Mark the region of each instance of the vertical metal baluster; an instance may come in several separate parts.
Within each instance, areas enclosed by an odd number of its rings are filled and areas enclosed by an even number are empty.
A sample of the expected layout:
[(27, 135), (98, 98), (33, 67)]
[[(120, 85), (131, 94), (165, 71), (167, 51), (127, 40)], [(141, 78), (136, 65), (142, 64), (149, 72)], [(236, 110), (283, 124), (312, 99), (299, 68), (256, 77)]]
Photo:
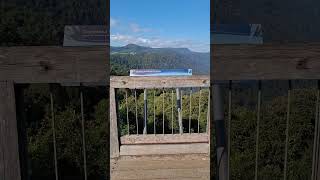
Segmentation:
[(58, 172), (57, 157), (56, 142), (55, 127), (55, 118), (54, 113), (53, 100), (53, 96), (52, 92), (50, 92), (50, 96), (51, 110), (52, 126), (53, 136), (53, 141), (54, 155), (55, 171), (55, 179), (58, 180)]
[(227, 131), (228, 135), (228, 148), (227, 146), (228, 150), (228, 170), (227, 179), (229, 180), (230, 178), (230, 171), (231, 173), (230, 162), (231, 146), (231, 129), (232, 111), (231, 113), (232, 109), (232, 80), (230, 80), (229, 83), (228, 100), (228, 133)]
[(319, 108), (320, 90), (320, 82), (318, 79), (318, 84), (316, 96), (316, 113), (315, 118), (314, 135), (313, 153), (312, 169), (312, 173), (311, 180), (317, 180), (317, 176), (318, 162), (319, 162), (318, 158), (319, 152), (318, 153), (319, 145)]
[(162, 108), (163, 112), (163, 119), (162, 117), (163, 121), (163, 125), (162, 123), (163, 127), (163, 136), (165, 133), (165, 128), (164, 130), (165, 126), (164, 124), (165, 122), (165, 118), (164, 120), (165, 116), (165, 112), (164, 101), (164, 95), (165, 97), (164, 91), (164, 87), (163, 89), (163, 95), (162, 93), (163, 97), (162, 100), (163, 110)]
[(147, 89), (144, 89), (144, 125), (143, 134), (147, 134), (147, 117), (148, 119), (147, 114)]
[(181, 109), (181, 98), (180, 89), (178, 88), (176, 88), (177, 104), (178, 115), (179, 131), (180, 134), (183, 134), (183, 126), (182, 122)]
[(190, 89), (189, 104), (190, 108), (189, 106), (189, 135), (191, 132), (191, 121), (192, 107), (192, 86)]
[(261, 81), (259, 81), (258, 84), (258, 99), (257, 106), (258, 104), (257, 109), (257, 116), (256, 133), (257, 133), (256, 136), (256, 151), (255, 168), (255, 180), (258, 180), (258, 167), (259, 151), (259, 137), (260, 121), (261, 104)]
[(125, 92), (126, 100), (126, 113), (127, 123), (127, 127), (128, 135), (130, 135), (130, 128), (129, 119), (129, 115), (128, 100), (128, 93), (126, 88)]
[[(182, 88), (180, 92), (181, 98), (181, 120), (183, 126), (183, 90)], [(184, 131), (184, 129), (181, 130)]]
[(211, 104), (210, 99), (210, 88), (208, 88), (209, 92), (208, 90), (208, 103), (207, 116), (206, 129), (206, 133), (210, 132), (209, 131), (210, 116), (210, 102)]
[(155, 90), (154, 88), (153, 95), (153, 114), (154, 112), (153, 116), (154, 118), (153, 117), (154, 123), (154, 135), (156, 135), (156, 124), (155, 120), (156, 122), (155, 111), (155, 103), (156, 105), (155, 100)]
[(80, 96), (81, 112), (81, 119), (82, 133), (82, 137), (83, 151), (83, 155), (84, 165), (83, 163), (84, 168), (84, 172), (85, 180), (87, 180), (87, 172), (86, 155), (86, 148), (85, 133), (85, 129), (84, 125), (85, 127), (84, 120), (84, 113), (83, 98), (83, 94), (81, 86), (80, 89), (81, 87)]
[(291, 90), (292, 86), (291, 84), (291, 80), (289, 80), (288, 85), (289, 83), (288, 93), (287, 108), (286, 125), (286, 135), (285, 146), (285, 150), (284, 167), (284, 180), (288, 179), (287, 178), (287, 166), (288, 150), (289, 133), (290, 111), (291, 95)]
[(137, 128), (136, 126), (137, 130), (137, 136), (139, 134), (139, 130), (138, 125), (139, 127), (138, 122), (138, 117), (137, 102), (137, 96), (136, 89), (134, 90), (135, 92), (135, 112), (136, 124)]
[(171, 128), (172, 132), (172, 135), (174, 133), (173, 124), (174, 120), (173, 122), (174, 116), (173, 112), (174, 114), (173, 108), (173, 104), (174, 106), (173, 101), (174, 101), (173, 98), (174, 98), (173, 94), (173, 90), (171, 90), (171, 124), (172, 128), (171, 126), (172, 130)]
[(202, 90), (200, 86), (199, 95), (199, 109), (198, 122), (198, 133), (200, 133), (200, 123), (201, 109), (201, 92)]

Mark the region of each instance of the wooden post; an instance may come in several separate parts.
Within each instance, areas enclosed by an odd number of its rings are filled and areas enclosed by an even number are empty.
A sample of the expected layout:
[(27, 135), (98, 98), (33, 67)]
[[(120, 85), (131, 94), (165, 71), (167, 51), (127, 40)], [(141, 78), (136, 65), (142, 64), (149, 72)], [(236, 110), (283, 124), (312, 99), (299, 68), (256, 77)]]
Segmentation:
[(20, 169), (19, 155), (18, 140), (18, 136), (16, 116), (15, 95), (13, 82), (4, 81), (0, 81), (0, 179), (7, 180), (21, 180)]
[(117, 111), (116, 98), (116, 92), (115, 88), (110, 88), (110, 126), (110, 158), (114, 158), (119, 157), (119, 140), (118, 131), (117, 118), (117, 114), (116, 109)]
[(181, 112), (182, 108), (181, 99), (182, 97), (181, 96), (180, 89), (178, 88), (176, 88), (177, 104), (178, 115), (179, 129), (179, 133), (182, 134), (183, 132), (182, 117), (182, 110)]

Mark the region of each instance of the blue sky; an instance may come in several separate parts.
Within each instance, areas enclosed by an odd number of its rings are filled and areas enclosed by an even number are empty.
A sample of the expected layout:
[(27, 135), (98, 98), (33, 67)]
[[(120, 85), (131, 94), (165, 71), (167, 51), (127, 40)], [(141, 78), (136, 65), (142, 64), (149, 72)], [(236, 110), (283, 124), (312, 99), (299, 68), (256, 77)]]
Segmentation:
[(164, 47), (187, 48), (193, 51), (202, 52), (209, 52), (210, 46), (210, 0), (111, 0), (110, 3), (110, 18), (111, 46), (123, 46), (132, 43), (144, 46), (153, 47)]

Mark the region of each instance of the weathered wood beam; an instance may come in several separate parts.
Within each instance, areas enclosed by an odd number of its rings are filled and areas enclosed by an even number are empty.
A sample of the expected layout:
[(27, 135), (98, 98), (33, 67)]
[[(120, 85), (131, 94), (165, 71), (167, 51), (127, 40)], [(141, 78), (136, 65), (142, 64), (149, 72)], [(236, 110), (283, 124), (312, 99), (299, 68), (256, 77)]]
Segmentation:
[(0, 179), (7, 180), (21, 180), (20, 168), (19, 155), (18, 138), (17, 125), (16, 114), (15, 97), (14, 86), (13, 82), (0, 81)]
[(193, 133), (191, 134), (164, 134), (166, 135), (161, 134), (153, 135), (155, 134), (139, 135), (130, 135), (122, 136), (121, 139), (121, 145), (138, 144), (172, 144), (191, 143), (209, 143), (209, 138), (207, 133)]
[(297, 44), (274, 44), (252, 45), (211, 45), (212, 57), (211, 61), (212, 69), (212, 76), (213, 80), (268, 80), (307, 79), (320, 79), (320, 44), (299, 43)]
[(191, 144), (165, 144), (137, 145), (121, 145), (120, 150), (120, 155), (127, 156), (152, 155), (165, 155), (174, 154), (172, 155), (181, 154), (208, 154), (209, 152), (209, 144), (207, 143), (193, 143)]
[[(107, 77), (107, 73), (109, 57), (106, 47), (70, 47), (48, 46), (33, 46), (29, 47), (0, 47), (0, 80), (10, 80), (19, 83), (46, 83), (50, 82), (54, 83), (83, 82), (105, 82)], [(297, 43), (295, 44), (274, 44), (252, 45), (211, 45), (212, 55), (212, 75), (213, 80), (232, 80), (273, 79), (320, 79), (320, 63), (317, 58), (320, 56), (320, 43)], [(131, 86), (133, 83), (126, 85), (119, 81), (117, 85), (124, 87)], [(150, 81), (149, 88), (153, 88), (154, 84)], [(165, 84), (160, 83), (159, 86), (165, 85), (169, 88), (170, 84)], [(207, 82), (199, 83), (206, 87)]]
[(109, 56), (107, 53), (107, 48), (102, 46), (96, 47), (71, 47), (49, 46), (27, 46), (23, 47), (0, 47), (0, 81), (10, 80), (16, 83), (57, 83), (80, 82), (106, 82), (108, 66)]
[(116, 91), (114, 88), (110, 88), (110, 109), (110, 148), (110, 157), (113, 158), (119, 157), (119, 142), (118, 129), (117, 114), (116, 109), (117, 111), (116, 98)]
[(199, 87), (209, 87), (210, 83), (210, 79), (209, 75), (207, 76), (187, 76), (165, 77), (140, 77), (118, 76), (111, 76), (110, 79), (110, 87), (117, 88), (141, 89), (163, 88), (168, 88)]

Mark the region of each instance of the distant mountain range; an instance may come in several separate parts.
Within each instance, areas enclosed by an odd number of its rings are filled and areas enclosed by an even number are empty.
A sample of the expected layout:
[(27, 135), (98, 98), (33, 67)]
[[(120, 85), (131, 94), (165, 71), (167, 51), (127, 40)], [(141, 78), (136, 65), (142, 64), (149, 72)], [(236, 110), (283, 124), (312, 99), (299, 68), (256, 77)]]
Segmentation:
[(111, 74), (118, 75), (127, 75), (130, 69), (143, 69), (152, 68), (157, 69), (164, 68), (168, 69), (181, 68), (187, 69), (188, 68), (193, 69), (193, 74), (209, 74), (210, 70), (210, 53), (203, 53), (190, 51), (188, 48), (154, 48), (141, 46), (133, 44), (129, 44), (122, 47), (111, 47)]

